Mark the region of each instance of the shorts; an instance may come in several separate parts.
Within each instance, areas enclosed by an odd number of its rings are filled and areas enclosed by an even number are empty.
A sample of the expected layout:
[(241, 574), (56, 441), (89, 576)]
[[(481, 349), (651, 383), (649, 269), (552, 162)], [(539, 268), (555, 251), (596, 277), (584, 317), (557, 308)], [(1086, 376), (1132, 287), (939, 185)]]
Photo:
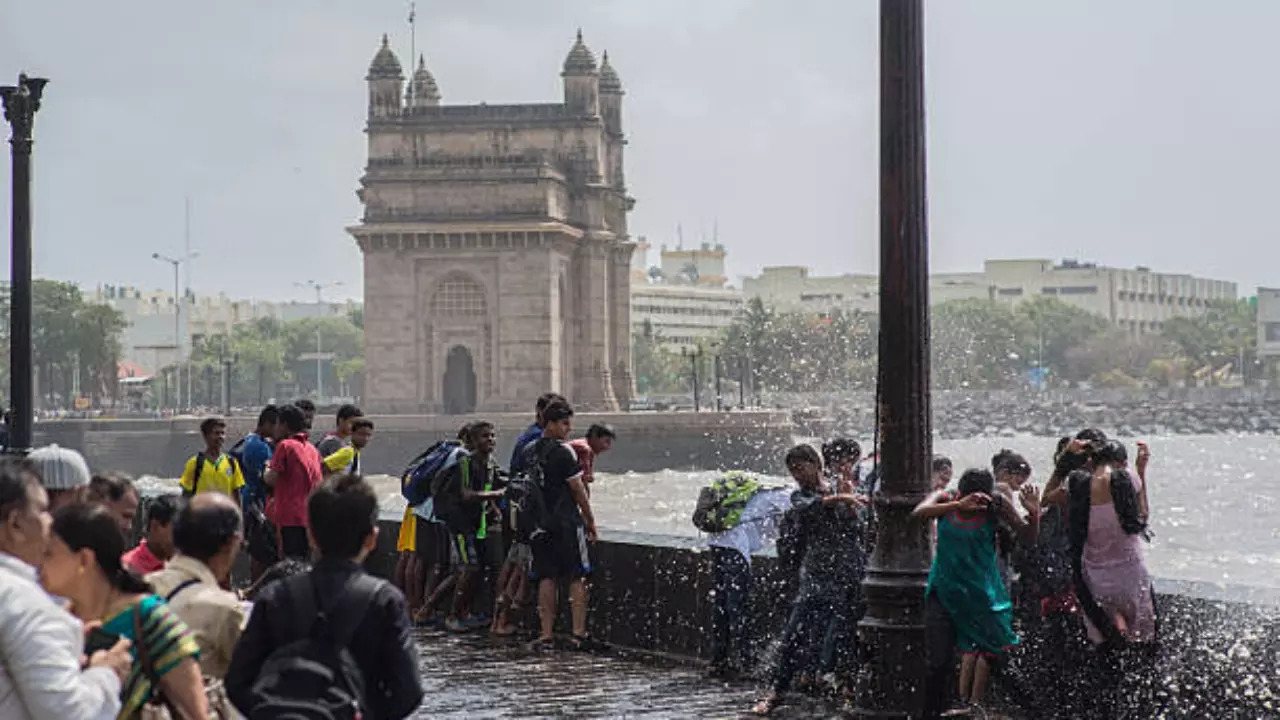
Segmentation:
[(591, 567), (585, 528), (579, 523), (567, 523), (557, 531), (532, 545), (532, 569), (531, 576), (535, 579), (577, 579), (591, 575)]
[(306, 528), (301, 526), (287, 526), (279, 528), (281, 547), (281, 553), (285, 559), (294, 559), (309, 562), (312, 554)]
[(520, 572), (528, 574), (531, 570), (533, 561), (533, 551), (529, 544), (518, 542), (513, 542), (507, 554), (505, 562), (507, 564), (516, 566)]
[(477, 569), (483, 564), (481, 545), (473, 533), (450, 535), (450, 560), (455, 569)]
[(419, 518), (416, 524), (416, 551), (425, 567), (445, 567), (451, 562), (450, 541), (450, 536), (446, 527), (443, 523), (423, 520)]
[(400, 525), (397, 541), (397, 552), (415, 552), (417, 543), (417, 538), (416, 540), (418, 520), (417, 516), (413, 514), (412, 508), (407, 508)]

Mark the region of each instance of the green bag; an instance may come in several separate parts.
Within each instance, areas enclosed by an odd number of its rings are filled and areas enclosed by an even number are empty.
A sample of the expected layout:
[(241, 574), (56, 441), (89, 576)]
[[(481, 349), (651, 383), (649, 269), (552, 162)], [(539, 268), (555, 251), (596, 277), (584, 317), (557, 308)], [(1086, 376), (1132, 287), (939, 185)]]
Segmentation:
[(736, 527), (750, 499), (765, 488), (758, 480), (745, 473), (733, 471), (725, 474), (701, 490), (692, 519), (694, 526), (706, 533), (721, 533)]

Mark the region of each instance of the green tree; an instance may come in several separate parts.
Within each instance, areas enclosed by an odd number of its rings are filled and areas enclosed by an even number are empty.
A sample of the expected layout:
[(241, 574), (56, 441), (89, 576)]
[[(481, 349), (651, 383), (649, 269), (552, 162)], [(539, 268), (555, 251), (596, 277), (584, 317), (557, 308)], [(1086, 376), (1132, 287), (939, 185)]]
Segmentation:
[(1239, 366), (1242, 359), (1245, 369), (1253, 364), (1256, 357), (1256, 343), (1257, 323), (1256, 306), (1246, 300), (1213, 302), (1198, 316), (1172, 318), (1164, 323), (1161, 333), (1174, 349), (1176, 356), (1188, 362), (1192, 371), (1207, 366), (1216, 369), (1228, 363)]
[(678, 393), (687, 390), (687, 382), (681, 373), (682, 359), (679, 355), (664, 347), (660, 333), (655, 330), (651, 322), (646, 321), (641, 330), (634, 335), (632, 341), (632, 361), (637, 393), (641, 395)]
[(1022, 371), (1029, 365), (1023, 355), (1027, 330), (1026, 319), (1006, 304), (989, 300), (967, 299), (943, 303), (933, 307), (931, 316), (933, 376), (938, 387), (949, 389), (961, 388), (988, 389), (1014, 386), (1021, 382)]

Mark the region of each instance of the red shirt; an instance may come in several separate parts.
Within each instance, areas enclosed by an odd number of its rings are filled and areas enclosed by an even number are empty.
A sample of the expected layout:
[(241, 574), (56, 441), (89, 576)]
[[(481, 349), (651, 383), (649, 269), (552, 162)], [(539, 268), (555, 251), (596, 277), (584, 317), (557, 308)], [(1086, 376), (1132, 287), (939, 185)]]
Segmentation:
[(121, 561), (125, 568), (136, 575), (142, 576), (164, 569), (164, 563), (151, 552), (144, 538), (137, 547), (127, 552), (122, 556)]
[(307, 527), (307, 500), (310, 494), (321, 482), (323, 477), (322, 460), (316, 447), (310, 443), (306, 433), (301, 433), (278, 442), (268, 465), (275, 474), (274, 492), (267, 508), (267, 514), (278, 527)]
[(577, 457), (582, 475), (583, 483), (588, 485), (594, 481), (593, 470), (595, 452), (590, 446), (587, 438), (580, 438), (569, 442), (568, 445), (574, 452)]

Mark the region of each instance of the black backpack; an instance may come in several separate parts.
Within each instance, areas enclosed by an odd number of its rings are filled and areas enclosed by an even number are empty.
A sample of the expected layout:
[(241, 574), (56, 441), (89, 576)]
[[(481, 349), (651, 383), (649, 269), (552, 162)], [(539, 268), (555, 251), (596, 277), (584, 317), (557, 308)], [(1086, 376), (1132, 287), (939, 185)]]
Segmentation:
[(533, 543), (545, 538), (550, 531), (553, 508), (547, 507), (544, 477), (545, 463), (551, 452), (559, 443), (558, 439), (542, 438), (528, 451), (520, 474), (510, 479), (505, 494), (510, 513), (510, 522), (518, 542)]
[(252, 687), (253, 706), (247, 712), (247, 720), (265, 720), (286, 717), (302, 720), (355, 720), (361, 717), (370, 717), (364, 676), (349, 649), (350, 642), (383, 581), (357, 572), (326, 606), (321, 602), (317, 588), (309, 573), (287, 579), (284, 589), (290, 615), (298, 624), (300, 639), (279, 647), (267, 657)]

